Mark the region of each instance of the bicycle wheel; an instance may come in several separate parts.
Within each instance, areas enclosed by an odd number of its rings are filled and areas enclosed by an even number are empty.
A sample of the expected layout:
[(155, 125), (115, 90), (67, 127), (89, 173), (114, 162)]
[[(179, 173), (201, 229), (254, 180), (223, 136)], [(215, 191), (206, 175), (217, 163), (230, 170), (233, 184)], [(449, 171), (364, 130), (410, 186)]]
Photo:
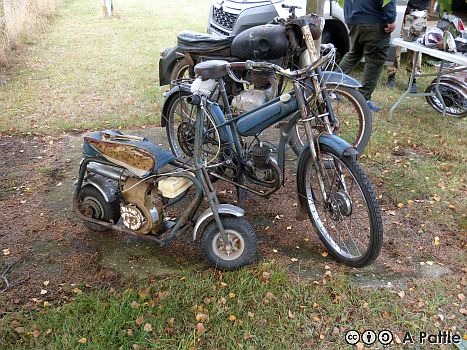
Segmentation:
[[(446, 114), (456, 117), (461, 118), (465, 117), (467, 114), (467, 88), (461, 84), (457, 84), (453, 82), (449, 81), (441, 81), (438, 88), (443, 100), (446, 107)], [(443, 105), (437, 96), (426, 96), (427, 101), (437, 112), (443, 113)], [(435, 91), (436, 84), (432, 83), (427, 88), (425, 92), (428, 93), (434, 93)]]
[(313, 223), (321, 240), (335, 259), (349, 266), (356, 267), (361, 267), (369, 264), (377, 258), (381, 250), (383, 238), (383, 228), (380, 209), (370, 182), (359, 165), (353, 157), (342, 156), (335, 150), (321, 143), (318, 163), (321, 170), (325, 196), (323, 195), (317, 179), (316, 168), (312, 160), (309, 147), (300, 159), (297, 171), (297, 181), (298, 193), (306, 207), (310, 219)]
[[(169, 144), (172, 151), (177, 158), (185, 159), (193, 157), (194, 151), (195, 124), (197, 107), (188, 103), (188, 98), (192, 94), (187, 91), (181, 91), (175, 94), (167, 101), (167, 105), (166, 125), (166, 132)], [(203, 141), (202, 152), (208, 162), (214, 160), (219, 153), (220, 145), (219, 136), (210, 119), (206, 114), (204, 125)]]
[[(361, 93), (356, 89), (338, 85), (326, 85), (331, 101), (331, 107), (336, 118), (337, 123), (334, 128), (333, 132), (356, 148), (360, 154), (363, 153), (370, 139), (372, 128), (372, 119), (371, 112), (365, 99)], [(289, 138), (289, 144), (296, 154), (299, 155), (304, 143), (306, 142), (306, 136), (304, 128), (301, 123), (297, 123), (291, 131)]]

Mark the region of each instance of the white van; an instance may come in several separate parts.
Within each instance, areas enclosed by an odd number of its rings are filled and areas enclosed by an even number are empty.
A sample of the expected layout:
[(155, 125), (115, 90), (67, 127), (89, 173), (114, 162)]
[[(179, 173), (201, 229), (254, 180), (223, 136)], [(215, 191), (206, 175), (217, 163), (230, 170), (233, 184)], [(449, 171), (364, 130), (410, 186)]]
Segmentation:
[[(251, 27), (267, 23), (277, 16), (287, 18), (288, 16), (288, 9), (282, 8), (282, 4), (301, 6), (296, 11), (297, 16), (305, 15), (306, 0), (213, 0), (209, 15), (208, 33), (223, 36), (233, 36)], [(326, 19), (322, 40), (323, 43), (333, 43), (337, 49), (341, 56), (349, 50), (349, 39), (347, 26), (345, 25), (343, 9), (335, 0), (325, 0), (323, 17)], [(408, 0), (397, 0), (397, 12), (396, 29), (392, 34), (393, 38), (400, 36), (400, 32), (405, 11)], [(393, 54), (389, 53), (388, 58), (393, 57)]]

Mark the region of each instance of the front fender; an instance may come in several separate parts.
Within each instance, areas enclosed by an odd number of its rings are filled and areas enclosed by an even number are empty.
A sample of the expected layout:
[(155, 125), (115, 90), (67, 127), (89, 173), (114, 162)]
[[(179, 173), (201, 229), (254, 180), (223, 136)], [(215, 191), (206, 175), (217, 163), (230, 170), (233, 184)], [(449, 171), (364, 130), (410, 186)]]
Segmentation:
[(322, 73), (323, 79), (323, 83), (326, 85), (339, 85), (348, 87), (353, 88), (358, 88), (362, 87), (362, 86), (359, 81), (345, 74), (339, 72), (329, 71), (323, 71)]
[[(233, 215), (239, 217), (244, 216), (244, 210), (241, 208), (234, 205), (228, 204), (219, 204), (217, 210), (218, 214), (224, 214)], [(202, 223), (211, 216), (213, 215), (212, 209), (208, 208), (199, 216), (196, 222), (195, 226), (193, 230), (193, 241), (197, 240), (196, 239), (197, 232)]]
[[(349, 143), (335, 134), (321, 134), (318, 139), (318, 144), (319, 146), (323, 144), (337, 151), (340, 157), (345, 156), (349, 156), (354, 157), (358, 156), (358, 151)], [(302, 154), (305, 148), (305, 146), (302, 150)]]

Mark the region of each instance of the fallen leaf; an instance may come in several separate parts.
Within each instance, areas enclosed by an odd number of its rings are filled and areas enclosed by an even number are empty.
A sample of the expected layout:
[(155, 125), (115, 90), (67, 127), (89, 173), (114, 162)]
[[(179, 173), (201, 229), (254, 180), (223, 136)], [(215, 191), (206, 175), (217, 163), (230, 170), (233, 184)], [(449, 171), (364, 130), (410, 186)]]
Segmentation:
[(141, 300), (142, 300), (146, 299), (149, 293), (149, 290), (147, 289), (143, 290), (142, 290), (138, 292), (138, 294)]
[(46, 332), (45, 331), (45, 336), (50, 335), (48, 334), (52, 333), (52, 328), (48, 328)]
[(390, 312), (386, 311), (383, 311), (382, 313), (382, 317), (385, 319), (390, 319), (391, 317), (391, 316)]
[(435, 236), (433, 241), (433, 245), (436, 246), (438, 246), (440, 243), (440, 238), (437, 236)]
[(130, 304), (131, 308), (135, 309), (139, 307), (141, 305), (136, 301), (134, 301)]
[(3, 255), (8, 256), (6, 255), (10, 255), (10, 250), (7, 248), (2, 250), (3, 254)]
[(199, 322), (204, 322), (208, 319), (208, 315), (207, 315), (203, 313), (197, 313), (196, 316), (196, 320)]
[(196, 329), (196, 334), (199, 335), (205, 332), (206, 329), (203, 323), (199, 322), (198, 324), (197, 322)]
[(434, 195), (433, 198), (435, 201), (440, 201), (441, 199), (442, 198), (438, 195)]
[(48, 286), (50, 282), (47, 280), (43, 282), (44, 286)]
[(459, 312), (464, 315), (467, 315), (467, 309), (466, 308), (462, 308), (458, 310), (460, 311)]
[(312, 318), (312, 320), (316, 322), (320, 321), (320, 318), (316, 315), (315, 314)]
[(236, 297), (236, 294), (232, 292), (230, 292), (228, 296), (229, 296), (230, 299), (232, 299)]
[(262, 274), (261, 279), (262, 281), (267, 282), (269, 281), (271, 274), (272, 273), (268, 272), (264, 271)]
[(135, 321), (135, 322), (137, 325), (141, 325), (142, 324), (144, 320), (142, 316), (138, 316)]
[(398, 203), (397, 206), (399, 208), (403, 208), (404, 206), (404, 204), (402, 203)]
[(290, 319), (294, 319), (295, 317), (295, 313), (293, 313), (289, 308), (288, 312), (288, 316)]
[(401, 291), (397, 293), (400, 298), (404, 298), (405, 297), (405, 293), (402, 289)]
[(461, 299), (462, 303), (465, 299), (465, 298), (464, 294), (460, 293), (457, 295), (457, 296), (460, 301)]
[(448, 204), (448, 208), (454, 210), (456, 209), (456, 206), (453, 204)]
[(34, 337), (36, 338), (40, 336), (40, 331), (38, 329), (34, 329), (31, 333), (33, 336)]
[(320, 305), (314, 302), (312, 307), (315, 308), (319, 308)]
[(265, 297), (268, 299), (272, 299), (274, 295), (273, 294), (272, 292), (268, 291), (267, 293), (266, 291)]
[(131, 329), (127, 329), (127, 335), (131, 337), (132, 335), (133, 337), (133, 330)]
[(292, 228), (292, 226), (288, 226), (287, 225), (286, 230), (291, 230)]
[(84, 338), (81, 338), (77, 341), (82, 344), (88, 343), (87, 342), (87, 338), (83, 337)]
[(43, 289), (41, 289), (40, 292), (41, 295), (43, 295), (47, 294), (47, 290)]
[(143, 331), (150, 332), (152, 331), (152, 325), (149, 323), (145, 323), (143, 329), (145, 330)]
[(17, 327), (14, 329), (18, 334), (22, 334), (24, 331), (24, 327)]
[(275, 253), (278, 253), (278, 250), (276, 249), (271, 250)]
[(50, 306), (50, 302), (46, 301), (44, 301), (43, 306), (46, 307)]
[(175, 318), (170, 318), (166, 321), (171, 325), (173, 325), (175, 321)]
[(245, 340), (248, 340), (252, 338), (253, 337), (250, 333), (246, 332), (245, 332), (243, 336), (244, 341)]
[(290, 260), (293, 262), (297, 262), (299, 260), (296, 258), (291, 258)]
[(256, 315), (252, 312), (248, 312), (248, 316), (250, 317), (254, 317)]
[(77, 295), (78, 295), (82, 294), (82, 290), (78, 288), (73, 288), (72, 291), (74, 293)]
[(324, 251), (320, 254), (324, 257), (327, 257), (328, 256), (328, 252), (326, 251)]
[(223, 296), (219, 301), (219, 303), (223, 304), (224, 306), (227, 302), (227, 298), (226, 300)]
[(220, 282), (220, 286), (223, 288), (227, 287), (228, 284), (223, 282)]
[(235, 315), (230, 315), (229, 318), (230, 321), (235, 321), (237, 319)]
[(426, 264), (431, 266), (435, 263), (433, 261), (426, 261)]
[(365, 348), (364, 344), (360, 342), (359, 341), (356, 345), (356, 349), (359, 350), (364, 350)]
[(320, 340), (324, 340), (325, 338), (326, 337), (322, 334), (320, 334), (319, 337)]

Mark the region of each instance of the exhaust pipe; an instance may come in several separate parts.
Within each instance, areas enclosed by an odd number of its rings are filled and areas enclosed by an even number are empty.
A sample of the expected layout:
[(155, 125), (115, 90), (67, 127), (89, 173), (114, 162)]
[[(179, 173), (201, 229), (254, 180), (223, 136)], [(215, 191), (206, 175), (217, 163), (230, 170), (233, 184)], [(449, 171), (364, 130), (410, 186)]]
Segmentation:
[(109, 178), (115, 181), (126, 181), (127, 177), (128, 176), (124, 174), (124, 169), (94, 162), (90, 162), (87, 166), (87, 171), (90, 172), (100, 175), (104, 177)]

